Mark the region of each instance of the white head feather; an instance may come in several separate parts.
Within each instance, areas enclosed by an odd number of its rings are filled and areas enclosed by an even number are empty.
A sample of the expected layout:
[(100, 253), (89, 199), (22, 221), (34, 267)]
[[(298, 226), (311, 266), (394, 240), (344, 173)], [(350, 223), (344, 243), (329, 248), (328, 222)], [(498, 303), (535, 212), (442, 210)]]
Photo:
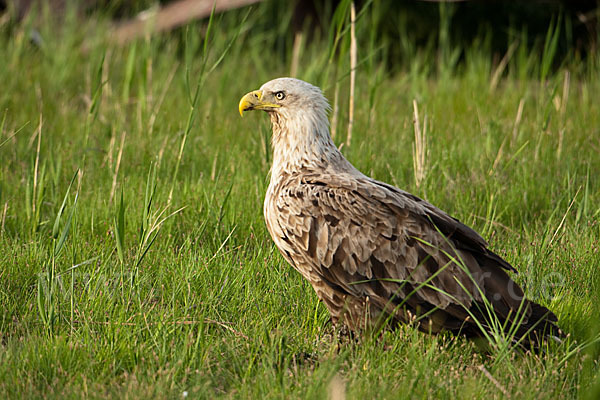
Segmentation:
[(285, 97), (277, 103), (281, 106), (267, 111), (271, 118), (273, 133), (272, 140), (273, 154), (272, 179), (276, 179), (279, 174), (286, 172), (292, 172), (304, 167), (326, 167), (333, 162), (338, 163), (343, 158), (330, 137), (328, 115), (330, 107), (328, 102), (319, 88), (301, 80), (293, 78), (278, 78), (265, 83), (260, 89), (264, 96), (274, 95), (282, 91)]

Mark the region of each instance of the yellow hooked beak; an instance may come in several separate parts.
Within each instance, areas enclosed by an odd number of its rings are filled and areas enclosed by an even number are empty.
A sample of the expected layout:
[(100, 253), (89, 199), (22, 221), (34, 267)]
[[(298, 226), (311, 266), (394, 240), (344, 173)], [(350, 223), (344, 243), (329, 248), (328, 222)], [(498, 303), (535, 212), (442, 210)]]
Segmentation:
[(282, 107), (279, 105), (271, 102), (263, 101), (263, 93), (261, 90), (257, 90), (248, 93), (242, 97), (239, 103), (239, 111), (242, 118), (244, 111), (253, 110), (267, 110)]

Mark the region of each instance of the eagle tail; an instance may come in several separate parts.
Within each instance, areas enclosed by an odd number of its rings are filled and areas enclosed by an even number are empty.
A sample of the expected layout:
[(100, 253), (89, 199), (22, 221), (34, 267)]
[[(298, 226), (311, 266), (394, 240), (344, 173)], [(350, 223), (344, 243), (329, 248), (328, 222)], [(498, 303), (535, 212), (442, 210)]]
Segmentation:
[(546, 307), (531, 301), (528, 301), (531, 311), (527, 323), (521, 325), (514, 336), (513, 341), (527, 349), (535, 350), (541, 348), (543, 344), (550, 341), (561, 342), (565, 335), (556, 324), (558, 320), (555, 314)]

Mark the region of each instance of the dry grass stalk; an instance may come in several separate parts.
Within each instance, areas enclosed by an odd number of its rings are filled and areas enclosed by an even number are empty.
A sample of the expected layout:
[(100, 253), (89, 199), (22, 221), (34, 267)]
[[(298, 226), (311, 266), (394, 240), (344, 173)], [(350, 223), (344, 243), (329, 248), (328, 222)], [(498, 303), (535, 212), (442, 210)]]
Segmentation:
[(566, 69), (564, 78), (562, 95), (559, 108), (561, 123), (562, 126), (559, 130), (559, 134), (557, 150), (556, 157), (560, 159), (562, 152), (562, 150), (566, 125), (565, 117), (568, 99), (569, 98), (570, 80), (570, 73)]
[(334, 92), (334, 96), (332, 112), (331, 127), (331, 134), (332, 138), (335, 138), (337, 130), (338, 121), (339, 103), (339, 83), (336, 82)]
[(78, 168), (77, 171), (77, 183), (76, 198), (80, 192), (81, 194), (81, 189), (83, 180), (84, 172), (83, 170)]
[(425, 178), (426, 174), (426, 167), (428, 149), (427, 146), (427, 127), (426, 116), (424, 119), (423, 129), (421, 129), (417, 102), (413, 99), (413, 108), (414, 112), (413, 117), (414, 118), (413, 122), (415, 138), (415, 142), (413, 146), (413, 163), (416, 187), (420, 187), (420, 185)]
[(563, 89), (561, 103), (560, 112), (563, 117), (566, 111), (567, 103), (569, 97), (570, 81), (570, 72), (567, 70), (565, 70), (565, 73), (563, 85)]
[[(37, 134), (37, 139), (36, 157), (34, 166), (33, 187), (33, 191), (32, 200), (37, 198), (38, 181), (39, 161), (41, 146), (42, 129), (43, 123), (43, 117), (40, 113), (38, 129), (36, 130)], [(35, 215), (36, 209), (36, 201), (34, 200), (32, 203), (32, 214)]]
[(123, 147), (124, 149), (124, 143), (126, 135), (126, 131), (123, 131), (121, 139), (120, 148), (118, 153), (114, 172), (109, 200), (109, 204), (111, 204), (115, 194), (116, 188), (117, 179), (121, 161), (122, 157)]
[[(519, 104), (515, 121), (513, 128), (512, 137), (512, 141), (515, 141), (517, 136), (518, 130), (522, 117), (523, 110), (524, 104), (524, 100), (522, 97)], [(508, 134), (503, 140), (499, 149), (497, 155), (489, 172), (488, 173), (489, 176), (492, 176), (498, 166), (501, 159), (503, 155), (504, 148), (508, 140)]]
[(356, 73), (357, 55), (357, 48), (355, 30), (356, 11), (354, 2), (351, 2), (351, 33), (350, 56), (350, 88), (349, 111), (348, 131), (347, 136), (346, 142), (347, 146), (350, 146), (352, 137), (352, 133), (354, 114), (354, 104), (355, 82)]
[(508, 138), (508, 134), (502, 142), (492, 166), (492, 167), (487, 175), (492, 176), (498, 165), (502, 157), (504, 149), (505, 146)]
[(5, 202), (2, 215), (0, 226), (0, 235), (3, 234), (5, 228), (5, 224), (8, 206), (8, 202)]
[(513, 125), (512, 140), (514, 141), (516, 140), (518, 132), (518, 128), (520, 124), (522, 118), (524, 103), (524, 98), (521, 98), (521, 99), (518, 106), (517, 114), (515, 120), (514, 127)]
[(293, 46), (292, 59), (290, 73), (290, 77), (296, 77), (297, 75), (298, 66), (300, 57), (300, 53), (302, 45), (303, 37), (303, 32), (299, 31), (295, 33)]
[(490, 91), (494, 91), (498, 84), (500, 78), (512, 56), (517, 47), (517, 42), (513, 42), (510, 46), (498, 65), (491, 79), (490, 84)]
[(175, 63), (170, 72), (159, 96), (159, 98), (153, 109), (152, 113), (149, 120), (149, 124), (148, 131), (150, 136), (153, 132), (153, 130), (156, 118), (159, 111), (166, 96), (167, 92), (170, 87), (175, 74), (179, 66), (179, 63)]
[(158, 152), (157, 159), (157, 167), (160, 167), (163, 158), (164, 152), (166, 148), (168, 141), (169, 137), (170, 136), (166, 135), (162, 143)]
[(105, 163), (106, 164), (107, 162), (110, 167), (113, 163), (114, 149), (116, 141), (116, 136), (113, 127), (113, 131), (109, 142), (109, 148), (106, 156), (101, 166), (104, 167)]
[(110, 70), (111, 60), (114, 49), (108, 48), (104, 55), (104, 59), (103, 61), (101, 78), (102, 90), (101, 94), (103, 102), (109, 103), (111, 98), (113, 94), (111, 83), (110, 74)]
[(562, 228), (569, 213), (574, 204), (575, 201), (578, 195), (582, 188), (582, 186), (579, 186), (579, 187), (570, 203), (559, 224), (550, 240), (548, 244), (548, 247), (550, 247), (556, 238), (558, 234)]
[(563, 143), (564, 138), (565, 128), (560, 128), (558, 134), (558, 143), (556, 155), (556, 158), (559, 159), (561, 158)]
[(218, 152), (216, 152), (214, 157), (211, 169), (211, 171), (210, 180), (214, 182), (216, 178), (216, 174), (218, 157)]
[(187, 140), (187, 136), (189, 132), (187, 129), (184, 133), (180, 146), (176, 163), (176, 166), (173, 177), (171, 189), (170, 189), (167, 202), (169, 206), (171, 204), (174, 188), (178, 171), (180, 165)]
[(478, 368), (486, 377), (487, 378), (500, 390), (506, 398), (510, 399), (510, 395), (504, 386), (501, 385), (482, 364)]

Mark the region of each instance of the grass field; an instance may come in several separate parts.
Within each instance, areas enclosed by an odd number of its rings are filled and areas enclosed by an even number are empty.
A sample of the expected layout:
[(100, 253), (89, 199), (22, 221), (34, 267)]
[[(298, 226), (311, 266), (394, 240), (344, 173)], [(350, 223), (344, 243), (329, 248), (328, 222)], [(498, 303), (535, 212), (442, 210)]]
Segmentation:
[[(265, 228), (261, 211), (270, 162), (268, 117), (257, 112), (240, 119), (236, 107), (241, 96), (270, 79), (289, 74), (292, 56), (291, 14), (281, 2), (232, 12), (173, 32), (119, 47), (105, 40), (108, 21), (99, 14), (83, 23), (71, 13), (58, 27), (47, 18), (32, 18), (18, 25), (6, 22), (0, 29), (0, 398), (182, 398), (325, 398), (331, 391), (349, 398), (596, 398), (600, 396), (598, 335), (600, 328), (600, 101), (600, 56), (556, 58), (555, 27), (533, 44), (523, 34), (507, 45), (506, 63), (494, 58), (485, 37), (464, 49), (449, 43), (447, 25), (433, 35), (439, 46), (417, 47), (401, 28), (396, 37), (377, 37), (377, 27), (388, 15), (376, 1), (357, 20), (358, 58), (352, 143), (342, 151), (363, 172), (422, 196), (479, 231), (496, 251), (520, 270), (515, 279), (526, 288), (527, 295), (553, 310), (569, 338), (539, 354), (524, 354), (499, 345), (484, 353), (463, 338), (423, 335), (410, 326), (349, 343), (335, 334), (311, 287), (280, 257)], [(346, 141), (349, 79), (347, 8), (337, 13), (327, 31), (305, 38), (299, 52), (298, 77), (322, 86), (332, 102), (338, 92), (336, 144)], [(417, 101), (426, 147), (418, 166), (423, 175), (415, 180), (413, 100)], [(389, 55), (402, 54), (390, 69)]]

